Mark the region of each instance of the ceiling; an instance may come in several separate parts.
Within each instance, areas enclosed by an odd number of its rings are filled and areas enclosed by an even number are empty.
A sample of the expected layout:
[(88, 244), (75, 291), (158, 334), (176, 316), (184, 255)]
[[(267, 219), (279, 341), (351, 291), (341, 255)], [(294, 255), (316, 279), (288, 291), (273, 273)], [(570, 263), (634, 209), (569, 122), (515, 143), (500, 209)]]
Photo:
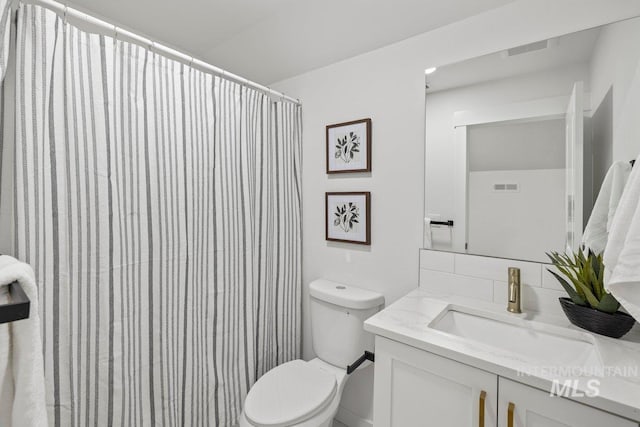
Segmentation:
[(74, 0), (61, 2), (183, 51), (222, 68), (263, 84), (270, 84), (407, 38), (506, 4), (514, 0), (237, 0)]
[(439, 67), (433, 74), (427, 76), (426, 80), (429, 87), (429, 93), (485, 82), (554, 69), (574, 64), (584, 63), (590, 61), (602, 27), (597, 27), (547, 40), (547, 47), (511, 56), (506, 51), (502, 51)]

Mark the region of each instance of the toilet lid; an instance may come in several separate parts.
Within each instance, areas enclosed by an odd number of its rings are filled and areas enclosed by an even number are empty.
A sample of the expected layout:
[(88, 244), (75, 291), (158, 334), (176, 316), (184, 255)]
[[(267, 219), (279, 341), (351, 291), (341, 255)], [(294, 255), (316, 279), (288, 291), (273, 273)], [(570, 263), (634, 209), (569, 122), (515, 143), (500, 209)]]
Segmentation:
[(301, 360), (295, 360), (279, 366), (269, 371), (256, 382), (247, 395), (244, 410), (246, 418), (253, 424), (257, 426), (282, 427), (301, 422), (311, 417), (326, 407), (336, 393), (336, 380), (335, 375)]

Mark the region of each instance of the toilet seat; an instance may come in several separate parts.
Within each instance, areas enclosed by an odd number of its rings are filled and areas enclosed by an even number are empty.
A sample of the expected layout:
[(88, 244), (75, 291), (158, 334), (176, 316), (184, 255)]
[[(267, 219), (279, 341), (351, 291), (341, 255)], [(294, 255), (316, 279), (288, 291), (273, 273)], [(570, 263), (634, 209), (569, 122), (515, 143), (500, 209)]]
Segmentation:
[(252, 425), (262, 427), (284, 427), (303, 422), (321, 411), (331, 402), (337, 391), (336, 376), (331, 372), (324, 370), (313, 364), (300, 360), (295, 360), (281, 365), (268, 372), (256, 382), (249, 392), (245, 401), (244, 412), (246, 418)]

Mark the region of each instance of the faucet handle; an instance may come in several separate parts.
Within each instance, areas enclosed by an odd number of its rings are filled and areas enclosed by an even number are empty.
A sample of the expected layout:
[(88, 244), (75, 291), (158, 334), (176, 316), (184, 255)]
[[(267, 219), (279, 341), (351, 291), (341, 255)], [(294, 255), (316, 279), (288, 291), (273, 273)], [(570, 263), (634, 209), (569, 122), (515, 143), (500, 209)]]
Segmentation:
[(507, 311), (514, 313), (521, 313), (521, 292), (520, 273), (520, 269), (513, 267), (509, 267), (508, 272), (508, 304)]
[(520, 283), (520, 269), (515, 267), (509, 267), (508, 270), (509, 283)]
[(510, 283), (508, 287), (508, 303), (512, 304), (517, 302), (517, 294), (516, 285), (512, 283)]

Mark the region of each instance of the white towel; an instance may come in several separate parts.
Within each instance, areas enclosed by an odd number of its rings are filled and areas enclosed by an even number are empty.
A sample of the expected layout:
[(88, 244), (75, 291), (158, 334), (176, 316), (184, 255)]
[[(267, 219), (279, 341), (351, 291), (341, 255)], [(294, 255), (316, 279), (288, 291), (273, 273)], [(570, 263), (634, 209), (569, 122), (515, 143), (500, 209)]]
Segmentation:
[(609, 169), (604, 179), (600, 190), (588, 222), (584, 232), (582, 242), (586, 248), (598, 254), (604, 252), (612, 222), (626, 184), (632, 169), (630, 163), (625, 161), (617, 161)]
[[(20, 262), (10, 256), (0, 256), (0, 285), (5, 285), (18, 281), (31, 303), (30, 308), (30, 318), (1, 325), (0, 340), (0, 427), (39, 427), (48, 425), (45, 397), (44, 369), (40, 331), (40, 321), (38, 311), (38, 295), (33, 269), (28, 265)], [(6, 295), (6, 285), (3, 291)]]
[(609, 236), (604, 254), (604, 264), (606, 269), (605, 284), (607, 288), (636, 320), (640, 320), (640, 170), (640, 164), (636, 160), (636, 165), (633, 169), (623, 193), (609, 232)]

